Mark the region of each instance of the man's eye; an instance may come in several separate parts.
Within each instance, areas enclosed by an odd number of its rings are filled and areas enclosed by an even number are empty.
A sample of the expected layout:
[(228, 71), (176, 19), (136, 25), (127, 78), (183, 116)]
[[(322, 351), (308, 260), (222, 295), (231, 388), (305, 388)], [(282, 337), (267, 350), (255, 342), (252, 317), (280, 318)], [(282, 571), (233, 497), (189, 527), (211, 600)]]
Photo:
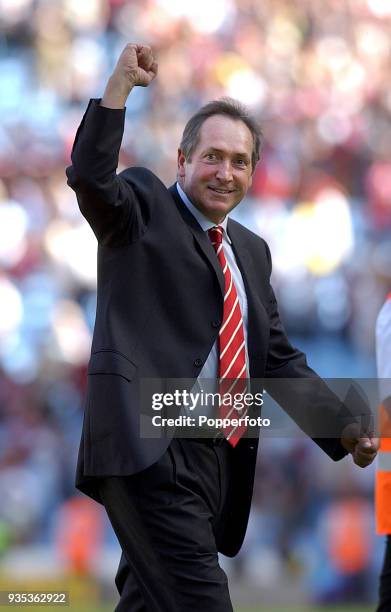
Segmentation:
[(207, 159), (212, 160), (218, 159), (217, 158), (216, 154), (210, 153), (206, 155)]
[(246, 160), (244, 159), (239, 159), (235, 162), (239, 165), (241, 165), (245, 166), (246, 164)]

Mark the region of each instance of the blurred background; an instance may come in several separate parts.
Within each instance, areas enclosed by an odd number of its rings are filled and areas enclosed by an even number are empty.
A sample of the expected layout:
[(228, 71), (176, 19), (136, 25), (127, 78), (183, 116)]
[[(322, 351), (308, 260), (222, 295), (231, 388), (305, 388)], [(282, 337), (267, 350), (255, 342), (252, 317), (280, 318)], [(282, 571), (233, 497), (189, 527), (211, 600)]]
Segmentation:
[[(380, 307), (391, 288), (391, 66), (391, 5), (389, 0), (10, 0), (0, 1), (0, 590), (70, 590), (72, 610), (111, 610), (116, 597), (113, 581), (119, 557), (118, 545), (101, 508), (74, 490), (73, 479), (83, 413), (83, 395), (95, 312), (96, 242), (64, 178), (75, 133), (90, 97), (101, 97), (106, 80), (123, 46), (129, 41), (150, 43), (159, 58), (159, 76), (151, 88), (134, 90), (128, 102), (126, 130), (121, 155), (121, 168), (134, 164), (150, 167), (169, 186), (176, 177), (176, 151), (185, 122), (196, 108), (213, 98), (228, 94), (249, 104), (263, 126), (265, 142), (249, 196), (233, 216), (269, 241), (274, 261), (273, 281), (286, 327), (294, 343), (307, 352), (309, 362), (323, 377), (375, 377), (374, 324)], [(243, 552), (234, 560), (221, 559), (231, 579), (233, 598), (239, 609), (315, 609), (317, 605), (359, 603), (373, 610), (384, 542), (374, 535), (373, 498), (374, 467), (361, 471), (348, 459), (334, 465), (309, 439), (267, 439), (261, 445), (253, 510)]]

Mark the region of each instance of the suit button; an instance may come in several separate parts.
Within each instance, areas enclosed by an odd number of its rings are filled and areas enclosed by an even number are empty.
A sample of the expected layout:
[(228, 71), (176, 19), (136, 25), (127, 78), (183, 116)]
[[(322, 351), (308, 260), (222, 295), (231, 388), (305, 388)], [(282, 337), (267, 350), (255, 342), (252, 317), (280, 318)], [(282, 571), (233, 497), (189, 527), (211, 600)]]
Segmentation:
[(199, 367), (200, 367), (204, 364), (203, 363), (202, 359), (198, 358), (197, 357), (194, 361), (194, 366)]
[(255, 447), (256, 446), (253, 445), (249, 446), (249, 450), (252, 451), (256, 450), (255, 449)]
[(212, 327), (215, 328), (220, 328), (221, 324), (221, 321), (219, 320), (216, 320), (212, 321)]

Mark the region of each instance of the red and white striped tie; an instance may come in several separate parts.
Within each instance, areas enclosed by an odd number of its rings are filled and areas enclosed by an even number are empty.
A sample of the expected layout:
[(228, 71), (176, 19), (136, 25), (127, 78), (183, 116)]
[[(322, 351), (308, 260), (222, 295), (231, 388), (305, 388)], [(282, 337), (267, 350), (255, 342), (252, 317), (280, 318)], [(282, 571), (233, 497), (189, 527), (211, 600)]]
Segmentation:
[[(219, 334), (219, 391), (221, 400), (220, 411), (220, 417), (225, 419), (229, 418), (236, 419), (244, 417), (247, 410), (246, 406), (241, 412), (234, 407), (234, 395), (246, 393), (247, 387), (246, 356), (243, 320), (237, 291), (225, 255), (222, 242), (224, 229), (220, 226), (216, 226), (208, 230), (209, 236), (223, 270), (225, 285), (224, 298), (223, 319)], [(223, 428), (224, 435), (231, 445), (235, 447), (247, 428), (243, 423), (238, 426), (229, 425)]]

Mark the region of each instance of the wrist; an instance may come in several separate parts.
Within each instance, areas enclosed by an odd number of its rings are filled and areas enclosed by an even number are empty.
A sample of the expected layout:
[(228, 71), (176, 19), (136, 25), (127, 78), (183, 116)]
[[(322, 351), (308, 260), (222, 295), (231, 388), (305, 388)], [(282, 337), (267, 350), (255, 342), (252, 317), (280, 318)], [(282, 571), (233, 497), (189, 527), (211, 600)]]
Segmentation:
[(109, 79), (107, 84), (100, 105), (106, 107), (115, 109), (124, 108), (128, 97), (134, 85), (129, 83), (124, 83), (123, 81), (119, 80), (113, 74)]

